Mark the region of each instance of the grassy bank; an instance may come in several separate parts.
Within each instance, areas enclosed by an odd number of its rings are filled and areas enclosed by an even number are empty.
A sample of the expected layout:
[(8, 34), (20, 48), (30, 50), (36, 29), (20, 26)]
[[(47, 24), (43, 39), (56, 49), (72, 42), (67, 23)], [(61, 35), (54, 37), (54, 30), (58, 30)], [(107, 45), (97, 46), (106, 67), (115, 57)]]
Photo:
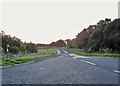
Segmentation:
[(31, 61), (41, 58), (44, 58), (49, 56), (53, 56), (57, 54), (57, 51), (53, 49), (42, 49), (38, 51), (39, 52), (31, 55), (22, 56), (20, 57), (16, 57), (4, 58), (0, 59), (0, 66), (4, 66), (11, 65), (19, 64)]
[(119, 54), (115, 53), (117, 54), (113, 53), (98, 53), (100, 52), (96, 53), (87, 53), (82, 50), (78, 49), (70, 48), (64, 48), (66, 51), (77, 54), (77, 55), (88, 56), (95, 56), (108, 57), (119, 57), (120, 59), (120, 54)]

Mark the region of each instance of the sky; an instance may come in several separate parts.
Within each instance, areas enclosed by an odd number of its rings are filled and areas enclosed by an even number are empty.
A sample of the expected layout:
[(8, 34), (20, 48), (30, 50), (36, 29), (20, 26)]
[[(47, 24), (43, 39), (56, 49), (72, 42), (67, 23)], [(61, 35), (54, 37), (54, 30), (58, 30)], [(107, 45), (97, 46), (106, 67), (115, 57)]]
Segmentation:
[(11, 36), (15, 36), (19, 38), (24, 42), (24, 41), (29, 42), (31, 41), (35, 43), (43, 43), (47, 44), (53, 42), (51, 41), (56, 41), (60, 39), (70, 39), (75, 38), (77, 34), (85, 28), (86, 28), (90, 25), (94, 25), (95, 24), (100, 20), (107, 18), (109, 18), (114, 19), (118, 17), (118, 2), (112, 1), (100, 1), (98, 2), (94, 1), (90, 2), (86, 1), (87, 2), (69, 1), (63, 1), (63, 0), (59, 2), (51, 1), (53, 2), (47, 1), (36, 2), (34, 1), (25, 1), (27, 2), (22, 1), (16, 2), (14, 1), (10, 2), (6, 1), (2, 2), (1, 7), (2, 11), (2, 23), (0, 26), (2, 29), (6, 34), (10, 34)]

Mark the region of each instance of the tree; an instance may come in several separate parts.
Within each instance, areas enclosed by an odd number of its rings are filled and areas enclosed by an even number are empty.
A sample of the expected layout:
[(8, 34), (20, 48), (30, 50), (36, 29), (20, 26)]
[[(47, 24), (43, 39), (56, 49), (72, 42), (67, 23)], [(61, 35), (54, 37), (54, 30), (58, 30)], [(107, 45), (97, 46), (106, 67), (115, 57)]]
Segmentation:
[[(5, 35), (2, 35), (2, 45), (3, 53), (6, 53), (4, 54), (8, 53), (7, 50), (8, 49), (9, 49), (9, 53), (16, 54), (20, 53), (20, 52), (24, 54), (27, 52), (32, 53), (36, 53), (37, 51), (37, 45), (31, 42), (32, 43), (24, 43), (21, 41), (22, 40), (18, 38), (14, 36), (15, 37), (11, 37), (10, 35), (3, 34)], [(6, 46), (9, 45), (9, 48)]]
[(77, 37), (76, 35), (76, 40), (77, 48), (85, 49), (87, 44), (90, 37), (93, 33), (95, 30), (95, 25), (90, 25), (87, 29), (85, 28), (82, 32), (78, 33)]
[(26, 43), (27, 54), (28, 53), (37, 53), (38, 50), (37, 45), (31, 42), (30, 43)]
[(22, 43), (21, 42), (20, 48), (19, 46), (20, 50), (21, 53), (26, 53), (27, 49), (26, 50), (26, 45)]
[(16, 46), (12, 46), (10, 47), (9, 48), (9, 53), (18, 54), (19, 52), (19, 48)]
[(66, 39), (67, 43), (67, 45), (69, 48), (73, 48), (74, 46), (73, 45), (73, 41), (70, 39)]
[(120, 52), (120, 19), (116, 19), (111, 22), (111, 19), (107, 18), (105, 20), (101, 20), (96, 24), (98, 25), (91, 25), (87, 28), (86, 28), (82, 31), (79, 33), (78, 34), (75, 39), (75, 46), (76, 44), (78, 49), (79, 48), (86, 50), (84, 51), (95, 52)]
[(50, 46), (55, 47), (62, 47), (66, 46), (66, 44), (63, 40), (59, 39), (61, 40), (57, 40), (56, 42), (52, 42), (50, 45)]

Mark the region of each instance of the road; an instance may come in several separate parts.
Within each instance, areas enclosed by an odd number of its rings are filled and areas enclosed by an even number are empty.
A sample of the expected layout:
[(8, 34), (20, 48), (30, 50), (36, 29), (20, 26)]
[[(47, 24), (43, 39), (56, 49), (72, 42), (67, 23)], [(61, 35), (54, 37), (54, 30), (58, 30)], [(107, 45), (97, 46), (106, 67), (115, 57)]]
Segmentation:
[(8, 67), (2, 68), (2, 80), (3, 84), (118, 84), (118, 76), (120, 73), (120, 71), (118, 71), (118, 59), (116, 58), (110, 58), (112, 57), (107, 58), (97, 57), (98, 58), (92, 57), (80, 56), (73, 54), (67, 52), (61, 49), (57, 49), (58, 51), (58, 55), (55, 57), (46, 59), (46, 60), (36, 62), (32, 63), (24, 64), (17, 66), (12, 67)]

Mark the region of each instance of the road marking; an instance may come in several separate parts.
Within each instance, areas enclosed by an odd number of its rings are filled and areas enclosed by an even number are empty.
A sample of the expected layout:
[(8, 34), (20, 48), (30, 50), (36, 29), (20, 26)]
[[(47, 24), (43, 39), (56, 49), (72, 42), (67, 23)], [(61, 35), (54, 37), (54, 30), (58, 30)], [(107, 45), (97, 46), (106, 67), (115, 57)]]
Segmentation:
[(75, 59), (77, 59), (77, 57), (72, 57)]
[(90, 58), (92, 57), (82, 56), (74, 54), (68, 54), (73, 57), (73, 56), (79, 58)]
[(41, 68), (39, 69), (43, 69), (45, 68)]
[(115, 71), (113, 72), (120, 73), (120, 71), (116, 70), (112, 70)]
[(68, 52), (64, 50), (63, 51), (68, 54)]
[(80, 60), (84, 62), (85, 62), (94, 66), (96, 66), (96, 64), (95, 63), (83, 60)]

